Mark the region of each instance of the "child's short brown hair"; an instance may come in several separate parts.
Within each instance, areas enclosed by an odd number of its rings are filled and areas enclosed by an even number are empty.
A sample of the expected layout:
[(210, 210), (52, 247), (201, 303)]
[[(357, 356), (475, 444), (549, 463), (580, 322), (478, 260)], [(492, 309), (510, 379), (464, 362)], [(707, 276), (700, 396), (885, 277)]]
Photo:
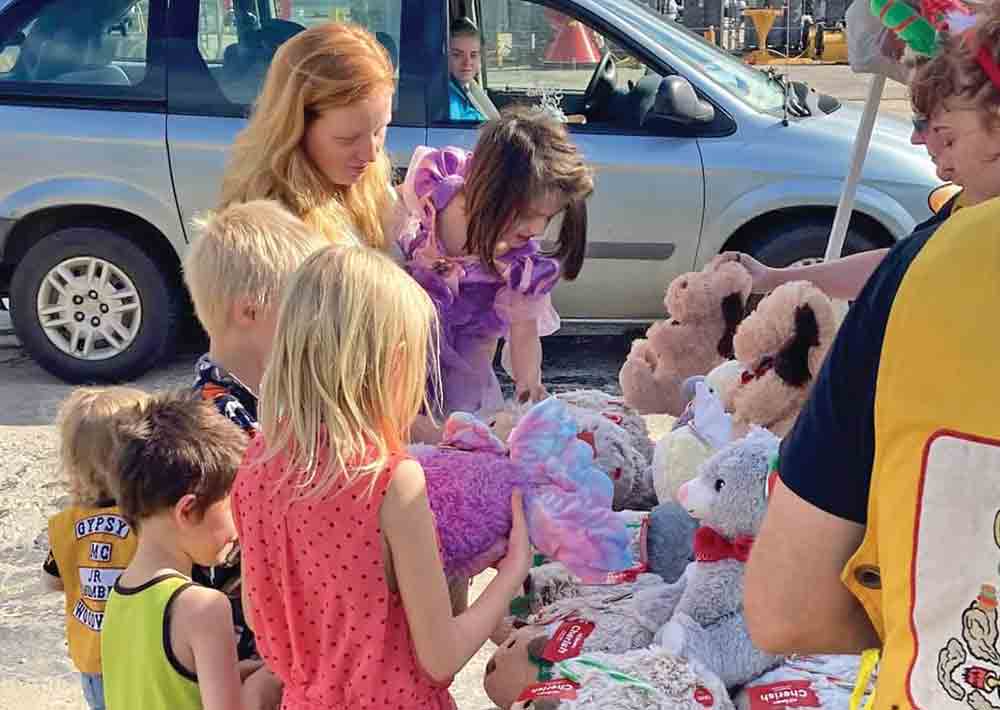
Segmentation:
[(115, 433), (117, 418), (122, 411), (134, 407), (147, 399), (148, 395), (141, 390), (125, 387), (91, 388), (82, 387), (74, 390), (61, 405), (57, 417), (60, 442), (60, 466), (68, 480), (71, 497), (75, 506), (93, 507), (113, 498), (109, 475), (114, 465), (117, 440)]
[(1000, 3), (985, 3), (976, 6), (977, 21), (975, 27), (961, 34), (950, 35), (942, 33), (941, 49), (935, 56), (919, 65), (910, 84), (911, 102), (914, 112), (930, 118), (936, 110), (946, 106), (950, 109), (966, 108), (982, 112), (987, 128), (994, 129), (1000, 122), (1000, 87), (992, 80), (983, 63), (991, 63), (994, 68), (1000, 65)]
[(195, 513), (200, 514), (229, 494), (248, 441), (244, 432), (218, 413), (214, 407), (187, 390), (154, 394), (118, 426), (119, 446), (114, 482), (122, 515), (138, 530), (143, 520), (172, 507), (185, 495), (192, 494), (196, 497)]
[(226, 329), (232, 306), (242, 299), (260, 307), (277, 307), (283, 287), (290, 276), (313, 251), (329, 244), (328, 240), (315, 232), (274, 200), (255, 200), (250, 202), (233, 204), (217, 212), (210, 212), (194, 221), (194, 225), (199, 235), (186, 255), (184, 262), (184, 275), (198, 318), (210, 336), (217, 335)]

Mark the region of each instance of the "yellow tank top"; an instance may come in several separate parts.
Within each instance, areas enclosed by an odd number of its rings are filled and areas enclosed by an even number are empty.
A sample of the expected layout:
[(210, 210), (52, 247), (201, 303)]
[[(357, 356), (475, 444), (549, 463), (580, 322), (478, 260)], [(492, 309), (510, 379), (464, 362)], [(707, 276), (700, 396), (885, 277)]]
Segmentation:
[(116, 506), (88, 508), (74, 506), (52, 517), (48, 524), (51, 552), (65, 589), (66, 634), (71, 659), (79, 671), (85, 673), (101, 673), (101, 641), (100, 636), (107, 600), (118, 577), (131, 561), (136, 549), (137, 537)]
[(202, 710), (202, 703), (196, 676), (180, 665), (169, 646), (170, 606), (179, 593), (193, 584), (188, 578), (178, 574), (164, 574), (136, 588), (124, 588), (117, 583), (106, 606), (106, 618), (102, 634), (103, 672), (105, 702), (108, 710)]
[(842, 579), (862, 603), (884, 644), (874, 704), (876, 710), (988, 708), (1000, 706), (1000, 654), (997, 589), (1000, 585), (1000, 326), (1000, 198), (956, 212), (920, 250), (900, 283), (887, 321), (873, 407), (875, 442), (865, 539), (845, 568)]

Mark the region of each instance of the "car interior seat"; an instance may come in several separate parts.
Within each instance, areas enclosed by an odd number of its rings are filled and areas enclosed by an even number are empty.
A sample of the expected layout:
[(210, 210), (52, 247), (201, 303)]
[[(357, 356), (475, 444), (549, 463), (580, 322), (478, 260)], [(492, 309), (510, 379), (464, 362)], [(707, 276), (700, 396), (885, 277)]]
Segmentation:
[(386, 50), (392, 63), (393, 67), (398, 69), (398, 48), (396, 42), (392, 36), (388, 33), (379, 31), (375, 33), (375, 37), (383, 46)]

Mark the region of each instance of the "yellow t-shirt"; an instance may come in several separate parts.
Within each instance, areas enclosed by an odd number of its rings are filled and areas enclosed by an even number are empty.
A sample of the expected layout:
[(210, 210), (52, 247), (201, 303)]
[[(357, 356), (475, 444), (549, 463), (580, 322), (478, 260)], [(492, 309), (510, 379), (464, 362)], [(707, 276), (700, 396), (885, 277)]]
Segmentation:
[(83, 673), (101, 673), (100, 635), (107, 600), (118, 577), (131, 561), (137, 545), (137, 536), (115, 505), (91, 508), (71, 507), (52, 517), (48, 524), (50, 555), (45, 566), (46, 571), (61, 578), (65, 589), (66, 631), (70, 656), (78, 670)]
[(939, 710), (1000, 707), (1000, 629), (997, 598), (1000, 581), (1000, 404), (1000, 198), (971, 207), (962, 207), (936, 230), (907, 239), (888, 255), (850, 312), (816, 383), (813, 395), (782, 448), (782, 479), (795, 493), (828, 512), (866, 525), (864, 542), (844, 569), (843, 581), (862, 603), (883, 643), (874, 707), (878, 710)]

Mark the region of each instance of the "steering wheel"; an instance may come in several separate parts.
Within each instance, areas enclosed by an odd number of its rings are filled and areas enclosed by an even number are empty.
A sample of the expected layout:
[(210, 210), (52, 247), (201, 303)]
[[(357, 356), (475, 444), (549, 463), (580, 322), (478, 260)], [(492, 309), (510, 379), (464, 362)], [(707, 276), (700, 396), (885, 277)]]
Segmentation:
[(583, 102), (584, 113), (589, 117), (595, 108), (602, 106), (612, 97), (616, 83), (616, 65), (612, 54), (606, 51), (592, 76), (584, 93)]

